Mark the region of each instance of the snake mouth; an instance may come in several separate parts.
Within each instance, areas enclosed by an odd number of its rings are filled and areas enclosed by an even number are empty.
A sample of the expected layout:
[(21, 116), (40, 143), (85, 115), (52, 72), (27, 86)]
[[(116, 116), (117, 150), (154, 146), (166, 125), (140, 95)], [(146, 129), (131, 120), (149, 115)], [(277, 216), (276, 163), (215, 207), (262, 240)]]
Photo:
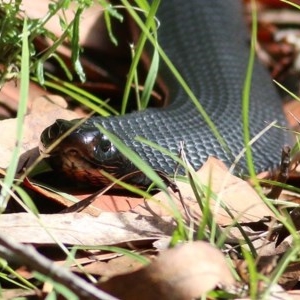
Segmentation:
[(131, 165), (109, 140), (105, 135), (101, 133), (93, 123), (86, 123), (75, 129), (69, 133), (70, 129), (77, 120), (69, 121), (61, 120), (57, 120), (54, 124), (44, 130), (41, 136), (40, 151), (53, 169), (62, 173), (68, 177), (77, 181), (84, 182), (95, 185), (111, 183), (102, 173), (103, 170), (116, 178), (123, 176), (125, 172), (131, 169)]
[[(45, 158), (53, 169), (62, 173), (72, 180), (85, 183), (89, 185), (102, 185), (111, 183), (102, 173), (102, 171), (109, 172), (113, 177), (118, 177), (117, 167), (105, 165), (103, 162), (99, 161), (99, 158), (95, 156), (95, 149), (90, 145), (83, 147), (83, 145), (74, 145), (74, 140), (72, 142), (73, 145), (68, 145), (68, 140), (60, 144), (49, 153), (45, 155), (47, 155)], [(44, 146), (39, 151), (43, 151)], [(70, 138), (75, 139), (73, 137)]]
[(47, 149), (44, 144), (40, 141), (38, 146), (40, 154), (41, 154), (43, 158), (47, 158), (46, 159), (50, 157), (50, 155), (47, 150)]
[[(68, 148), (61, 149), (55, 153), (51, 160), (51, 164), (54, 169), (58, 169), (62, 172), (68, 177), (74, 180), (81, 182), (88, 183), (89, 185), (93, 185), (108, 184), (109, 180), (103, 175), (101, 171), (105, 171), (105, 167), (100, 164), (97, 160), (92, 157), (88, 156), (78, 148), (70, 147), (66, 147)], [(111, 174), (114, 175), (111, 169)]]

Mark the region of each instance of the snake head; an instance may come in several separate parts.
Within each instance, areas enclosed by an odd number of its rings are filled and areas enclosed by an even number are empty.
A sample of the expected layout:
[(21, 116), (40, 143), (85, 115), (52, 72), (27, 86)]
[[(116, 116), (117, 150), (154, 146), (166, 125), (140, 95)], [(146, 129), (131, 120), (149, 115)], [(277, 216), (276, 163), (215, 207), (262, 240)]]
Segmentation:
[(132, 164), (128, 159), (124, 157), (105, 135), (100, 132), (93, 122), (87, 121), (77, 127), (79, 119), (69, 121), (58, 119), (50, 126), (43, 131), (41, 135), (40, 152), (44, 154), (46, 159), (54, 170), (60, 171), (73, 179), (93, 185), (103, 185), (111, 182), (100, 172), (104, 171), (109, 173), (116, 178), (123, 176), (125, 171), (132, 171)]

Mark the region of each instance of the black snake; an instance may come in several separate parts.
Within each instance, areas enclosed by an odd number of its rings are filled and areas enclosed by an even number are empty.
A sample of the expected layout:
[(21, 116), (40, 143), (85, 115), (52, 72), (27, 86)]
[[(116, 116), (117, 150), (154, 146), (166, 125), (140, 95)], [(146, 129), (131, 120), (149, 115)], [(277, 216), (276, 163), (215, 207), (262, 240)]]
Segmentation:
[[(118, 152), (94, 125), (98, 123), (119, 137), (128, 147), (132, 149), (146, 162), (155, 169), (170, 174), (174, 173), (175, 163), (170, 157), (146, 145), (135, 140), (135, 136), (141, 136), (177, 154), (180, 142), (184, 142), (184, 148), (189, 161), (195, 169), (199, 168), (209, 156), (216, 156), (229, 165), (233, 162), (235, 156), (244, 148), (242, 124), (242, 92), (249, 55), (249, 32), (246, 30), (241, 10), (241, 1), (236, 0), (194, 1), (169, 0), (162, 2), (158, 14), (161, 25), (158, 32), (159, 43), (181, 74), (214, 123), (230, 149), (230, 153), (224, 150), (183, 89), (162, 61), (160, 68), (160, 72), (168, 89), (171, 102), (167, 108), (150, 108), (144, 111), (115, 117), (92, 117), (61, 142), (50, 155), (50, 161), (54, 167), (64, 171), (72, 177), (98, 184), (104, 178), (97, 175), (100, 168), (118, 177), (135, 170), (134, 166)], [(282, 110), (282, 104), (266, 71), (256, 60), (253, 75), (249, 116), (251, 137), (255, 136), (271, 122), (277, 119), (277, 124), (285, 126), (286, 122)], [(255, 166), (257, 172), (278, 166), (282, 146), (287, 142), (287, 134), (282, 130), (272, 127), (252, 145)], [(44, 131), (41, 138), (43, 151), (77, 121), (59, 120)], [(247, 166), (244, 158), (238, 162), (238, 169), (247, 174)], [(134, 183), (146, 182), (139, 175), (130, 180)]]

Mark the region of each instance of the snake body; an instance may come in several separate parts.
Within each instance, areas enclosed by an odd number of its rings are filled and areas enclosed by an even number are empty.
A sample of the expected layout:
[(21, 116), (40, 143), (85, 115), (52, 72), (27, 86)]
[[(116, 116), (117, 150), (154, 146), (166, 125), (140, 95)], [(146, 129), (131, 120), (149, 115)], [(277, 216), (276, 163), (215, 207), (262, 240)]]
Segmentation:
[[(103, 169), (119, 177), (134, 169), (105, 139), (94, 124), (99, 124), (116, 135), (130, 148), (155, 169), (170, 174), (174, 173), (175, 163), (170, 157), (142, 143), (135, 140), (135, 136), (141, 136), (177, 154), (180, 142), (184, 142), (184, 147), (188, 160), (196, 170), (211, 156), (216, 156), (228, 165), (232, 164), (236, 155), (244, 148), (242, 122), (242, 92), (249, 55), (249, 34), (245, 27), (241, 9), (241, 1), (233, 0), (216, 0), (212, 1), (196, 0), (185, 1), (177, 0), (162, 1), (158, 14), (161, 24), (158, 34), (160, 44), (185, 80), (215, 125), (230, 149), (230, 153), (224, 150), (190, 99), (167, 67), (161, 62), (160, 72), (167, 87), (171, 103), (165, 108), (149, 108), (144, 111), (131, 113), (123, 116), (103, 117), (93, 117), (85, 122), (60, 144), (52, 154), (52, 164), (61, 169), (68, 169), (60, 166), (69, 150), (68, 159), (73, 155), (77, 160), (78, 152), (90, 169)], [(252, 138), (272, 122), (277, 119), (277, 124), (285, 126), (286, 122), (282, 110), (282, 104), (266, 70), (256, 61), (254, 67), (252, 83), (249, 116), (249, 129)], [(252, 148), (254, 161), (257, 172), (275, 167), (279, 162), (281, 149), (288, 139), (285, 132), (276, 128), (271, 128), (253, 144)], [(59, 120), (54, 124), (45, 130), (42, 135), (42, 143), (45, 149), (75, 123)], [(246, 160), (242, 158), (238, 164), (239, 170), (247, 174)], [(75, 158), (73, 159), (69, 173), (75, 177)], [(88, 180), (92, 171), (78, 177)], [(139, 182), (140, 178), (131, 180)]]

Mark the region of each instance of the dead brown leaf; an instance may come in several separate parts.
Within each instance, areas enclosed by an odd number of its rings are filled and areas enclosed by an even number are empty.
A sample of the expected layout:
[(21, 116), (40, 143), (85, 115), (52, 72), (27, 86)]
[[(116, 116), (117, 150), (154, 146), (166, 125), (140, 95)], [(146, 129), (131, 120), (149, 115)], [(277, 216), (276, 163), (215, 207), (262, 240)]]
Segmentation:
[[(100, 275), (102, 279), (103, 278), (111, 278), (111, 277), (123, 274), (135, 272), (136, 271), (144, 266), (142, 263), (135, 259), (131, 257), (124, 255), (125, 256), (121, 256), (111, 259), (107, 262), (101, 261), (96, 261), (91, 263), (86, 266), (82, 267), (83, 270), (89, 274), (96, 275)], [(76, 268), (72, 268), (72, 271), (78, 271), (78, 269)]]
[(289, 291), (287, 292), (290, 297), (291, 300), (300, 300), (300, 290), (291, 290), (293, 291)]
[[(4, 299), (12, 299), (23, 298), (29, 297), (27, 298), (33, 297), (33, 298), (37, 296), (37, 291), (33, 290), (27, 290), (19, 288), (20, 289), (7, 289), (3, 288), (1, 294), (1, 295), (3, 298)], [(40, 294), (39, 296), (41, 296)]]
[(16, 241), (21, 243), (42, 244), (56, 244), (48, 232), (58, 240), (64, 244), (75, 245), (110, 245), (143, 240), (152, 240), (171, 235), (175, 227), (174, 221), (169, 217), (147, 217), (132, 213), (115, 213), (103, 212), (97, 217), (93, 217), (85, 213), (53, 214), (41, 214), (37, 217), (31, 214), (25, 213), (5, 214), (0, 217), (0, 230), (3, 234), (11, 237)]
[[(22, 154), (38, 146), (40, 141), (40, 135), (45, 128), (53, 123), (57, 119), (59, 118), (71, 120), (79, 116), (75, 113), (66, 109), (67, 105), (64, 99), (58, 96), (53, 95), (51, 96), (43, 96), (38, 98), (33, 101), (30, 114), (25, 117), (24, 126), (24, 136), (22, 142), (22, 147), (21, 154)], [(0, 168), (7, 168), (10, 161), (12, 152), (15, 147), (16, 139), (16, 126), (17, 124), (16, 119), (8, 119), (0, 122), (1, 141), (0, 148), (1, 157), (0, 162)], [(22, 159), (28, 159), (26, 156)]]
[[(53, 191), (48, 189), (32, 183), (26, 178), (25, 179), (23, 183), (25, 187), (29, 188), (34, 191), (41, 195), (42, 195), (61, 204), (66, 207), (69, 207), (80, 201), (80, 199), (78, 199), (74, 196), (68, 195), (64, 195), (60, 193), (57, 193)], [(101, 209), (93, 205), (89, 205), (89, 206), (83, 209), (82, 212), (84, 212), (96, 217), (100, 215), (101, 213)]]
[(278, 283), (286, 289), (293, 289), (298, 282), (300, 277), (300, 266), (299, 262), (294, 262), (289, 264), (284, 272), (284, 273), (280, 278), (278, 282)]
[(98, 284), (100, 288), (109, 293), (124, 300), (128, 299), (132, 300), (144, 298), (144, 300), (153, 299), (176, 299), (180, 300), (197, 298), (209, 291), (220, 285), (227, 287), (233, 285), (235, 281), (227, 265), (225, 258), (221, 252), (206, 242), (199, 241), (197, 242), (190, 242), (162, 252), (154, 262), (147, 267), (130, 274), (117, 276), (103, 283)]
[[(223, 202), (238, 221), (244, 223), (261, 221), (265, 216), (273, 216), (272, 212), (265, 204), (253, 188), (245, 181), (229, 173), (224, 164), (215, 158), (211, 157), (197, 173), (199, 182), (205, 186), (209, 186), (215, 195)], [(169, 204), (169, 200), (163, 192), (155, 195), (153, 200), (147, 200), (144, 205), (137, 207), (134, 211), (143, 215), (152, 214), (154, 213), (161, 216), (170, 215), (171, 208)], [(193, 191), (189, 183), (176, 182), (183, 196), (184, 202), (191, 214), (196, 216), (201, 217), (201, 212)], [(228, 214), (214, 199), (210, 200), (211, 209), (219, 225), (228, 225), (233, 223), (232, 219)], [(178, 195), (170, 191), (172, 198), (182, 213), (184, 213)]]
[(136, 196), (136, 197), (132, 196), (112, 195), (102, 195), (102, 196), (98, 198), (93, 202), (93, 206), (97, 207), (103, 211), (118, 212), (123, 212), (130, 211), (134, 210), (137, 206), (144, 203), (144, 199), (140, 197)]
[[(12, 117), (12, 113), (17, 111), (18, 104), (19, 100), (20, 92), (19, 87), (20, 89), (20, 81), (18, 80), (11, 80), (13, 81), (6, 82), (3, 86), (0, 91), (0, 113), (1, 119), (4, 118), (8, 118)], [(36, 84), (32, 82), (31, 81), (29, 86), (28, 103), (28, 108), (30, 108), (33, 99), (43, 96), (48, 94), (48, 92)]]

